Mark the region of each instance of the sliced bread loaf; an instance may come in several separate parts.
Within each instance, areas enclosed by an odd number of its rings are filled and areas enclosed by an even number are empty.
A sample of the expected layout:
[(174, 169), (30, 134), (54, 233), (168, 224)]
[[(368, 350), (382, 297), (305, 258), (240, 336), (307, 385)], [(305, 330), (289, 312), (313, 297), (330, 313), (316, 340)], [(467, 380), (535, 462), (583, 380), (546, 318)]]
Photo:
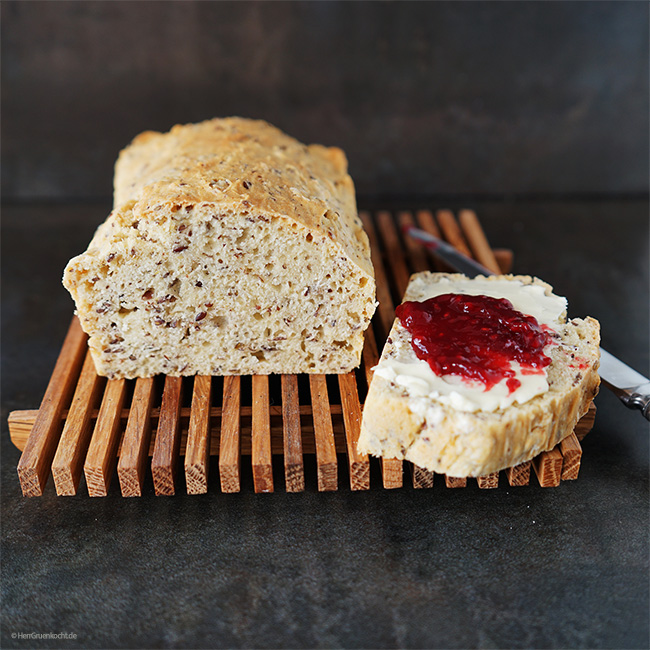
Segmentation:
[[(383, 457), (405, 459), (428, 470), (454, 477), (481, 476), (522, 463), (553, 447), (572, 432), (578, 420), (585, 414), (599, 387), (599, 324), (593, 318), (566, 320), (566, 300), (554, 295), (549, 284), (528, 276), (493, 276), (471, 280), (462, 274), (425, 273), (413, 274), (403, 300), (421, 302), (446, 294), (475, 295), (509, 299), (515, 311), (534, 317), (539, 324), (538, 332), (549, 337), (544, 342), (545, 369), (517, 367), (516, 381), (509, 388), (505, 379), (487, 389), (484, 382), (462, 378), (457, 374), (437, 375), (427, 361), (417, 357), (412, 344), (414, 338), (399, 318), (395, 320), (370, 386), (364, 409), (358, 448), (362, 452)], [(468, 339), (468, 347), (461, 346), (471, 357), (476, 351)], [(453, 358), (438, 360), (452, 366)]]
[(357, 213), (353, 183), (347, 172), (347, 161), (341, 149), (304, 145), (265, 122), (238, 118), (227, 118), (174, 127), (169, 133), (143, 132), (120, 154), (115, 171), (114, 209), (96, 233), (86, 252), (69, 261), (62, 281), (72, 295), (97, 368), (101, 375), (130, 378), (156, 375), (307, 373), (344, 373), (359, 365), (364, 333), (375, 310), (375, 285), (368, 240)]

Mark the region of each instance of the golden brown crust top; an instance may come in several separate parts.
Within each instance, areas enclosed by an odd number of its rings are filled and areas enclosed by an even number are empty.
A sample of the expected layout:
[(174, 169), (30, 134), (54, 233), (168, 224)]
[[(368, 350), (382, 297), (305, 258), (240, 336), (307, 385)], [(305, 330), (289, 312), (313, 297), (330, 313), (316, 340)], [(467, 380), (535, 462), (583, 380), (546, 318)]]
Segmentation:
[(352, 260), (369, 275), (374, 277), (367, 238), (357, 214), (353, 182), (348, 174), (345, 154), (338, 148), (303, 144), (264, 121), (232, 117), (211, 119), (197, 124), (175, 125), (169, 133), (144, 132), (120, 153), (115, 170), (115, 209), (132, 202), (136, 213), (143, 216), (157, 205), (204, 203), (233, 207), (238, 206), (261, 213), (286, 216), (313, 230), (317, 230), (338, 243)]

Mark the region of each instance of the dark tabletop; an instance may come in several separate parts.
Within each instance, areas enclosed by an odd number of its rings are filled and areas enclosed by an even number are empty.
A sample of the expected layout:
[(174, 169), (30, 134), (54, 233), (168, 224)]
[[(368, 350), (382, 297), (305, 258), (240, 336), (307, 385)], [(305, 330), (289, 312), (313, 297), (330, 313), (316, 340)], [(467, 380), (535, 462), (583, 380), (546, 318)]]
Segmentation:
[[(11, 410), (38, 407), (71, 316), (72, 303), (59, 281), (66, 260), (83, 250), (108, 207), (97, 204), (4, 206), (2, 217), (2, 648), (224, 647), (494, 647), (645, 648), (649, 647), (648, 540), (648, 425), (638, 412), (628, 411), (604, 388), (598, 396), (596, 425), (584, 442), (580, 478), (556, 488), (525, 487), (479, 490), (473, 481), (466, 489), (413, 490), (407, 477), (403, 490), (384, 491), (374, 465), (370, 491), (351, 493), (342, 476), (338, 493), (319, 493), (312, 475), (303, 494), (254, 494), (247, 474), (241, 494), (221, 494), (215, 484), (206, 496), (154, 497), (150, 484), (142, 498), (123, 499), (115, 479), (108, 497), (91, 499), (82, 490), (76, 498), (58, 498), (50, 480), (42, 498), (22, 498), (16, 472), (19, 452), (10, 442), (6, 418)], [(515, 250), (515, 271), (541, 276), (569, 299), (570, 316), (594, 316), (602, 322), (603, 346), (645, 374), (648, 370), (648, 203), (641, 201), (539, 202), (445, 204), (428, 207), (475, 207), (493, 245)], [(25, 638), (30, 634), (69, 634), (69, 639)]]

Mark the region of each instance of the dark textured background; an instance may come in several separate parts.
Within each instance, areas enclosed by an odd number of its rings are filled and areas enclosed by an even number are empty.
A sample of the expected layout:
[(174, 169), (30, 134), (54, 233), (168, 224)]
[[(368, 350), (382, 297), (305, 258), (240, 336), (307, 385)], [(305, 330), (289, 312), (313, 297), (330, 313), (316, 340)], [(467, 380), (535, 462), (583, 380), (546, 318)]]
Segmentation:
[(234, 114), (265, 118), (303, 141), (341, 145), (348, 153), (360, 196), (563, 194), (638, 194), (648, 191), (648, 2), (465, 3), (435, 2), (116, 2), (2, 2), (2, 190), (4, 199), (106, 198), (111, 196), (112, 165), (120, 148), (142, 129), (167, 130), (172, 124)]
[[(73, 304), (59, 281), (66, 260), (82, 251), (110, 208), (112, 165), (119, 150), (139, 131), (231, 113), (265, 118), (301, 139), (345, 147), (363, 207), (476, 209), (492, 244), (514, 249), (515, 272), (537, 274), (569, 298), (571, 316), (594, 315), (602, 322), (604, 347), (647, 374), (649, 329), (648, 136), (648, 2), (349, 2), (2, 2), (2, 348), (1, 477), (2, 535), (0, 643), (1, 648), (292, 648), (309, 647), (382, 648), (649, 648), (648, 426), (638, 413), (627, 411), (608, 390), (598, 394), (596, 426), (585, 440), (580, 478), (552, 490), (529, 486), (480, 491), (472, 480), (464, 490), (414, 490), (407, 475), (403, 490), (384, 491), (373, 460), (370, 492), (351, 493), (343, 461), (338, 493), (317, 493), (312, 458), (304, 494), (284, 493), (281, 460), (275, 457), (277, 493), (254, 495), (249, 459), (244, 461), (242, 494), (220, 494), (214, 465), (206, 496), (154, 497), (150, 476), (142, 499), (121, 499), (115, 475), (107, 498), (90, 499), (83, 484), (77, 498), (56, 498), (51, 479), (42, 498), (23, 499), (15, 470), (20, 455), (8, 436), (7, 413), (39, 405), (70, 318)], [(12, 634), (75, 632), (74, 641), (19, 639)]]

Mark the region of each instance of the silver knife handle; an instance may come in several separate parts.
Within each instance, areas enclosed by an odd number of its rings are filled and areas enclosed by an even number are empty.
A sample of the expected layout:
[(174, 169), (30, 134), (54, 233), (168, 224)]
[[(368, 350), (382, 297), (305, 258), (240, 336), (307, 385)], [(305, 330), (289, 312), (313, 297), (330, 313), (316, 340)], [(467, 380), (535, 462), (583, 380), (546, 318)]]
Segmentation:
[(650, 420), (650, 383), (635, 387), (623, 389), (614, 389), (614, 391), (625, 406), (631, 409), (640, 409), (645, 418)]

